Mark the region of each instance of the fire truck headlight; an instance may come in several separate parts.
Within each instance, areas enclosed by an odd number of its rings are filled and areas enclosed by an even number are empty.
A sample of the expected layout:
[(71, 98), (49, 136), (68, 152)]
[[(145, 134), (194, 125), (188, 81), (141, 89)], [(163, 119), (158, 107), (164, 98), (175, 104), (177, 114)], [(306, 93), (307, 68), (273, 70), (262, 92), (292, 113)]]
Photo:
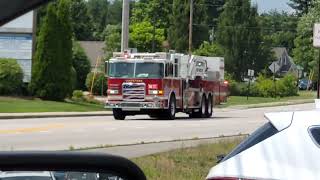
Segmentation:
[(116, 95), (119, 94), (119, 90), (115, 90), (109, 89), (108, 92), (108, 94), (112, 95)]
[(149, 90), (149, 95), (162, 95), (163, 93), (163, 91), (161, 90)]

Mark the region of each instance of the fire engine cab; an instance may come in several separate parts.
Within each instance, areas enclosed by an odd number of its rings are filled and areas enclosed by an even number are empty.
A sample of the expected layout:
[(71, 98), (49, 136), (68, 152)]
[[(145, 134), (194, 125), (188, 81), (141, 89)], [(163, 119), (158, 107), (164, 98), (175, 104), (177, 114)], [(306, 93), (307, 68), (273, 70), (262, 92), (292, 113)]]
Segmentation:
[(168, 119), (170, 120), (175, 119), (176, 112), (183, 112), (188, 114), (193, 118), (208, 118), (213, 115), (213, 105), (227, 100), (228, 92), (228, 84), (224, 79), (224, 59), (219, 57), (212, 57), (192, 56), (175, 53), (114, 53), (113, 58), (106, 62), (106, 66), (108, 83), (108, 97), (105, 107), (113, 109), (113, 115), (116, 120), (124, 120), (126, 116), (142, 114), (147, 114), (153, 118)]

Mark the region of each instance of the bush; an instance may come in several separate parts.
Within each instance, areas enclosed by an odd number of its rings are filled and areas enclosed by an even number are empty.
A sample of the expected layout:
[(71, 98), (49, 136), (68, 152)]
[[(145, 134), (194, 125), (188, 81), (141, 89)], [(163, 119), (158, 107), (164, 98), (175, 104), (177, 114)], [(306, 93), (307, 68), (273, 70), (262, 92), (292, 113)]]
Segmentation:
[(257, 77), (256, 85), (258, 93), (258, 96), (265, 97), (274, 97), (275, 93), (274, 83), (273, 80), (262, 75), (259, 75), (258, 79)]
[(72, 94), (72, 100), (77, 101), (84, 101), (84, 98), (83, 91), (79, 90), (74, 90)]
[[(106, 94), (107, 87), (107, 83), (106, 79), (105, 74), (101, 72), (97, 72), (95, 77), (94, 80), (93, 86), (92, 93), (96, 95)], [(94, 73), (92, 72), (90, 73), (89, 73), (86, 79), (86, 86), (90, 92), (92, 83)]]
[(90, 71), (91, 67), (89, 60), (87, 56), (82, 48), (79, 43), (74, 41), (73, 44), (73, 53), (72, 60), (73, 66), (76, 72), (76, 88), (79, 89), (85, 90), (86, 88), (85, 82), (87, 76)]
[(281, 97), (293, 96), (297, 96), (298, 95), (297, 80), (294, 75), (290, 74), (286, 76), (278, 81), (277, 80), (276, 86), (277, 84), (277, 95)]
[(19, 93), (23, 83), (23, 72), (20, 66), (15, 59), (0, 59), (0, 95), (18, 94)]
[[(256, 82), (251, 84), (250, 89), (249, 96), (258, 97), (273, 97), (278, 96), (282, 97), (293, 96), (297, 96), (298, 94), (297, 84), (297, 80), (294, 75), (291, 75), (291, 74), (286, 76), (281, 79), (276, 81), (276, 90), (274, 84), (274, 83), (272, 78), (267, 78), (267, 77), (263, 75), (259, 75), (259, 76), (256, 81)], [(237, 82), (231, 79), (228, 79), (229, 83), (230, 92), (232, 96), (247, 96), (248, 90), (248, 84), (243, 82)]]

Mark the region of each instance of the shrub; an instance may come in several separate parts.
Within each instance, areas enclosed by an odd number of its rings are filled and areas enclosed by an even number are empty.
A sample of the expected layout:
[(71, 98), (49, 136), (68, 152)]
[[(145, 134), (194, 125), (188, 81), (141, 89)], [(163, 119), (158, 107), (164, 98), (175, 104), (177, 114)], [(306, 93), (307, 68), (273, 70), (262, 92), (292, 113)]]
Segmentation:
[[(93, 92), (91, 93), (98, 95), (98, 94), (101, 95), (102, 93), (105, 94), (107, 89), (107, 83), (106, 79), (105, 74), (101, 72), (97, 72), (95, 76), (92, 90)], [(86, 79), (86, 86), (90, 92), (92, 83), (94, 73), (92, 72), (90, 73), (89, 73)], [(103, 93), (102, 91), (103, 89)]]
[(72, 94), (72, 100), (77, 101), (83, 101), (84, 99), (83, 91), (79, 90), (74, 90)]
[(79, 89), (85, 90), (86, 86), (85, 85), (86, 78), (89, 72), (90, 72), (91, 66), (88, 58), (84, 51), (78, 42), (74, 41), (73, 44), (73, 53), (72, 60), (73, 66), (76, 72), (76, 88)]
[(15, 59), (0, 59), (0, 95), (18, 94), (23, 83), (22, 81), (23, 79), (23, 72), (20, 66)]
[(256, 85), (258, 93), (259, 96), (264, 97), (274, 97), (275, 91), (274, 87), (274, 83), (273, 80), (262, 75), (259, 75), (258, 79), (257, 77)]
[(277, 95), (281, 97), (292, 96), (296, 96), (298, 95), (297, 80), (294, 75), (290, 74), (288, 75), (287, 75), (278, 81), (277, 80), (276, 86), (277, 84)]

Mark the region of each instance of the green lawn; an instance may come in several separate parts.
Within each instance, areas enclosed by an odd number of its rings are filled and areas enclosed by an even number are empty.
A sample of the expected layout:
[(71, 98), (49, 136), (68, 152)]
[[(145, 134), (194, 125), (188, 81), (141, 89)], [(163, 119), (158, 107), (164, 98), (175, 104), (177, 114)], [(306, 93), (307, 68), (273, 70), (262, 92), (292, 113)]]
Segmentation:
[(20, 98), (4, 97), (0, 97), (0, 113), (13, 113), (34, 112), (79, 112), (98, 111), (102, 111), (104, 110), (103, 105), (94, 104), (82, 103), (61, 102), (49, 101), (45, 101), (38, 99), (24, 99)]
[(249, 97), (249, 100), (247, 100), (247, 97), (241, 96), (230, 96), (228, 99), (227, 103), (218, 106), (221, 107), (225, 107), (235, 105), (242, 105), (257, 104), (264, 103), (281, 102), (285, 102), (295, 100), (308, 100), (315, 99), (316, 97), (316, 92), (304, 91), (300, 91), (299, 94), (299, 96), (286, 97), (282, 98), (272, 98), (254, 97)]
[(142, 168), (148, 179), (157, 180), (184, 180), (188, 179), (193, 180), (204, 180), (212, 166), (216, 165), (216, 155), (226, 154), (230, 152), (235, 146), (241, 142), (241, 139), (235, 139), (237, 140), (222, 141), (218, 143), (212, 144), (200, 145), (199, 147), (182, 149), (172, 151), (148, 156), (134, 159), (133, 160), (138, 166)]

